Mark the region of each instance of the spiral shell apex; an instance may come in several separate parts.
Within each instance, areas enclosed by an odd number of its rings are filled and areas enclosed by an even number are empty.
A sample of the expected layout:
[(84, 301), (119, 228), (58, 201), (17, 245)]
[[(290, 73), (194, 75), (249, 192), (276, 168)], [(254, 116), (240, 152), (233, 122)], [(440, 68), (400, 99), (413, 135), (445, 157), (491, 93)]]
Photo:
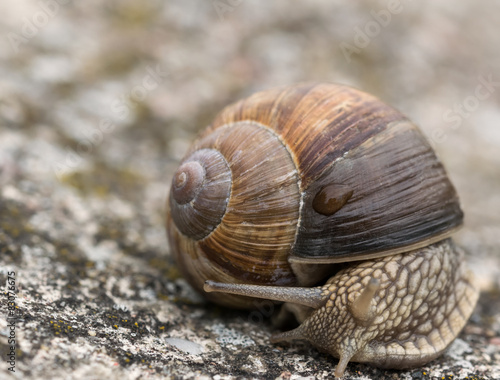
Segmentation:
[(199, 240), (209, 235), (219, 224), (225, 212), (229, 198), (231, 186), (231, 172), (227, 162), (220, 152), (212, 149), (202, 149), (189, 156), (178, 169), (174, 175), (171, 188), (170, 206), (172, 211), (172, 216), (179, 231), (192, 239)]

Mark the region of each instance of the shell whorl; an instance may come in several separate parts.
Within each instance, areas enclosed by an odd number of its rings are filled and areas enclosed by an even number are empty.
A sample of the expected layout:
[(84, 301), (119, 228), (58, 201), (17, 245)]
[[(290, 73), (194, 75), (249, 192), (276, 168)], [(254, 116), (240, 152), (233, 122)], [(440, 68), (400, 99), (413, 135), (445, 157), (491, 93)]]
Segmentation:
[[(170, 210), (171, 219), (167, 218), (167, 227), (170, 243), (180, 267), (193, 286), (201, 291), (206, 278), (235, 282), (239, 279), (249, 283), (278, 283), (284, 285), (293, 285), (297, 282), (288, 262), (290, 248), (294, 243), (299, 215), (297, 206), (300, 202), (299, 180), (295, 164), (289, 152), (274, 132), (265, 126), (253, 121), (242, 121), (228, 124), (199, 139), (193, 146), (174, 177), (171, 189)], [(217, 209), (212, 221), (219, 220), (216, 226), (209, 222), (211, 228), (203, 228), (198, 205), (210, 215), (209, 202), (205, 198), (211, 196), (219, 200), (218, 196), (213, 196), (206, 183), (211, 167), (206, 163), (201, 165), (207, 171), (200, 190), (196, 189), (203, 174), (188, 175), (188, 169), (199, 168), (190, 162), (199, 161), (200, 155), (204, 157), (222, 157), (229, 172), (222, 178), (231, 179), (230, 195), (224, 208)], [(231, 300), (225, 296), (222, 302), (237, 308), (241, 300)], [(183, 201), (192, 196), (185, 193), (196, 194), (190, 202), (180, 204), (176, 199)], [(193, 189), (187, 187), (189, 182), (184, 177), (192, 178)], [(214, 293), (213, 298), (221, 296)], [(216, 186), (217, 191), (222, 187)]]
[(172, 187), (173, 200), (180, 204), (185, 204), (192, 201), (197, 195), (202, 188), (205, 180), (206, 171), (200, 163), (196, 161), (191, 161), (184, 164), (178, 169), (173, 178)]
[(227, 162), (221, 153), (212, 149), (202, 149), (195, 152), (185, 159), (174, 175), (171, 188), (170, 207), (172, 211), (172, 216), (180, 232), (195, 240), (200, 240), (207, 236), (219, 225), (222, 218), (225, 213), (231, 190), (231, 171)]

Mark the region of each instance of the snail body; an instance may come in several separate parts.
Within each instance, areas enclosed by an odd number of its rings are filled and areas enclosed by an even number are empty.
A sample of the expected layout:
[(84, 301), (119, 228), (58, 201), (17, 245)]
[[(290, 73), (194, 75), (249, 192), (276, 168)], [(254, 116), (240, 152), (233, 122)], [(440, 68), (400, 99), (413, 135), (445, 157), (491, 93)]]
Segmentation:
[[(205, 293), (210, 300), (229, 307), (252, 308), (255, 297), (287, 302), (302, 324), (290, 332), (275, 335), (273, 341), (301, 338), (341, 359), (335, 374), (341, 376), (349, 360), (372, 363), (381, 367), (400, 368), (422, 364), (437, 356), (448, 346), (465, 324), (477, 300), (478, 292), (459, 250), (449, 238), (462, 223), (463, 217), (456, 192), (440, 162), (418, 128), (399, 112), (366, 93), (342, 85), (305, 83), (261, 92), (225, 108), (193, 144), (173, 178), (167, 212), (167, 232), (171, 248), (184, 275), (194, 288)], [(325, 285), (313, 287), (328, 278)]]

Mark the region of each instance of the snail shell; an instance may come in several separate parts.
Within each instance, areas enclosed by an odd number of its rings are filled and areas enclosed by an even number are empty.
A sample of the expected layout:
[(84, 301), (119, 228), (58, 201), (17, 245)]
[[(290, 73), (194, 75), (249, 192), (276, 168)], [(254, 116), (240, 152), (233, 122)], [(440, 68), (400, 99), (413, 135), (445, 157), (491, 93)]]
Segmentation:
[[(260, 92), (225, 108), (192, 145), (174, 176), (167, 208), (167, 229), (170, 246), (185, 277), (201, 293), (205, 280), (215, 280), (220, 282), (286, 286), (308, 286), (322, 281), (334, 263), (384, 257), (421, 248), (449, 237), (462, 223), (463, 216), (456, 193), (442, 165), (418, 128), (399, 112), (370, 95), (349, 87), (333, 84), (304, 83)], [(252, 299), (236, 295), (208, 293), (209, 299), (224, 305), (241, 308), (252, 307)]]

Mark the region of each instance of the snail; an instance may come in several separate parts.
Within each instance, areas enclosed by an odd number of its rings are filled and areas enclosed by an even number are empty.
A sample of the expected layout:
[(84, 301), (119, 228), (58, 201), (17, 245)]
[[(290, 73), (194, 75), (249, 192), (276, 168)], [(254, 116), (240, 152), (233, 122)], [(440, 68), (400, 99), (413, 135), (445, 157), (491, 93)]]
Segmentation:
[(293, 314), (300, 324), (296, 329), (272, 335), (271, 342), (305, 339), (320, 350), (340, 359), (334, 375), (341, 378), (349, 361), (364, 362), (383, 368), (406, 368), (422, 365), (442, 354), (460, 332), (474, 309), (479, 293), (473, 276), (466, 266), (463, 252), (449, 237), (464, 223), (457, 194), (441, 163), (420, 130), (402, 114), (371, 95), (347, 86), (324, 83), (301, 83), (256, 93), (223, 109), (192, 145), (174, 175), (167, 204), (166, 226), (169, 244), (181, 271), (190, 284), (210, 300), (221, 305), (242, 309), (255, 307), (255, 297), (284, 302), (283, 309)]

